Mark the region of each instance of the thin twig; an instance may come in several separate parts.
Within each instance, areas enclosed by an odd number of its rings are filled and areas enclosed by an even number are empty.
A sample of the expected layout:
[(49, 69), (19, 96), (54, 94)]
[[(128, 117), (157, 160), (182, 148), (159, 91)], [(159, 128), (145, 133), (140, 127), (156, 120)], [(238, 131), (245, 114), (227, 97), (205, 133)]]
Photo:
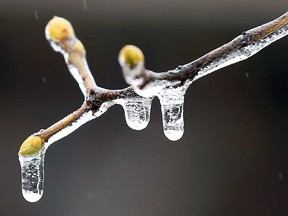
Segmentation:
[[(283, 37), (287, 35), (288, 13), (287, 11), (285, 14), (274, 20), (245, 32), (228, 43), (210, 52), (190, 63), (180, 66), (175, 69), (170, 71), (157, 74), (153, 73), (149, 76), (155, 79), (172, 80), (177, 80), (184, 81), (188, 79), (195, 80), (195, 77), (199, 78), (207, 74), (197, 74), (204, 69), (214, 64), (219, 64), (219, 59), (223, 60), (221, 63), (223, 66), (214, 69), (218, 70), (221, 68), (248, 58), (255, 54), (259, 51), (273, 42), (281, 38), (281, 37), (276, 38), (272, 41), (267, 41), (267, 44), (264, 44), (252, 52), (247, 52), (247, 48), (249, 48), (259, 42), (263, 43), (267, 37), (278, 31), (285, 30), (283, 33)], [(236, 60), (239, 60), (227, 63), (229, 64), (224, 64), (230, 60), (228, 55), (232, 55), (237, 52), (237, 55), (243, 55), (243, 57)]]
[(64, 128), (71, 126), (71, 125), (87, 112), (88, 112), (87, 105), (87, 103), (84, 103), (80, 108), (67, 116), (58, 122), (46, 129), (39, 132), (39, 136), (47, 143), (50, 138), (50, 137), (54, 135), (60, 131)]

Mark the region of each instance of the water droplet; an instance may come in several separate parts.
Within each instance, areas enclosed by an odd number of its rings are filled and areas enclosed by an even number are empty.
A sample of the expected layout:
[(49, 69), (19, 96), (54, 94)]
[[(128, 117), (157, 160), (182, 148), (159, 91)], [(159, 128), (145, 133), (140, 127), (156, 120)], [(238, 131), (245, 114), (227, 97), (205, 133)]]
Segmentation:
[(172, 141), (174, 141), (179, 140), (182, 136), (184, 132), (183, 107), (184, 109), (184, 96), (188, 87), (189, 86), (180, 86), (182, 87), (174, 88), (170, 88), (164, 89), (157, 95), (160, 101), (161, 106), (162, 116), (163, 128), (165, 136)]
[(126, 122), (129, 127), (135, 130), (140, 130), (144, 129), (148, 125), (150, 118), (150, 112), (152, 99), (150, 98), (139, 97), (141, 96), (138, 97), (130, 98), (126, 100), (122, 100), (119, 104), (121, 104), (124, 110)]
[(34, 11), (35, 19), (38, 20), (39, 19), (38, 12), (37, 10)]
[(87, 4), (86, 0), (83, 0), (83, 7), (86, 12), (87, 9)]
[(279, 172), (278, 176), (280, 180), (283, 180), (283, 173), (281, 172)]
[(44, 188), (44, 161), (45, 153), (46, 149), (44, 147), (39, 154), (30, 156), (19, 156), (19, 159), (21, 167), (22, 192), (23, 196), (27, 201), (32, 202), (36, 202), (42, 197)]

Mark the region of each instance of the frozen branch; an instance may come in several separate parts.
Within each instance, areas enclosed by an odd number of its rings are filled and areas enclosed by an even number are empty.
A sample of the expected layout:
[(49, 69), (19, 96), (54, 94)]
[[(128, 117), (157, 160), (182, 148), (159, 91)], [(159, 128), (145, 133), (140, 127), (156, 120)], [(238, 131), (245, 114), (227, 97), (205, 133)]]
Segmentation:
[[(33, 202), (38, 200), (42, 196), (43, 190), (43, 174), (44, 154), (49, 145), (58, 140), (68, 135), (85, 123), (100, 116), (116, 103), (123, 107), (127, 124), (133, 129), (138, 130), (144, 129), (149, 124), (151, 103), (154, 98), (158, 97), (160, 101), (162, 113), (163, 129), (167, 138), (174, 141), (182, 137), (184, 130), (183, 116), (184, 96), (187, 89), (192, 82), (210, 73), (232, 64), (246, 59), (250, 57), (272, 43), (288, 34), (288, 11), (285, 14), (272, 21), (243, 33), (228, 43), (189, 63), (178, 67), (176, 69), (165, 72), (157, 73), (146, 69), (144, 56), (141, 50), (135, 46), (129, 45), (123, 47), (119, 54), (119, 62), (122, 68), (124, 78), (130, 87), (118, 90), (109, 90), (97, 86), (86, 62), (86, 52), (84, 47), (80, 40), (76, 38), (72, 25), (66, 20), (59, 17), (54, 17), (47, 25), (45, 31), (47, 39), (55, 51), (62, 53), (71, 75), (75, 78), (84, 96), (84, 101), (82, 105), (79, 109), (48, 128), (43, 129), (27, 138), (23, 143), (19, 151), (19, 157), (22, 169), (22, 191), (25, 198), (29, 201)], [(28, 171), (37, 177), (31, 180), (31, 175), (26, 175)], [(30, 166), (34, 167), (31, 171)]]
[[(274, 20), (245, 32), (230, 42), (187, 64), (179, 66), (175, 69), (166, 72), (158, 73), (145, 69), (143, 53), (137, 47), (129, 45), (125, 47), (120, 51), (119, 58), (120, 65), (122, 66), (124, 78), (131, 86), (125, 89), (119, 90), (109, 90), (97, 86), (86, 62), (86, 51), (81, 41), (76, 38), (74, 31), (70, 23), (63, 18), (55, 17), (48, 23), (45, 31), (47, 39), (55, 51), (62, 53), (70, 72), (78, 83), (82, 92), (85, 97), (85, 101), (81, 108), (50, 127), (37, 133), (37, 135), (50, 145), (52, 141), (50, 138), (54, 136), (59, 132), (63, 132), (72, 125), (78, 125), (72, 128), (75, 130), (88, 120), (81, 121), (83, 115), (91, 114), (89, 120), (97, 117), (104, 113), (111, 105), (118, 104), (124, 106), (125, 102), (135, 98), (139, 101), (147, 99), (144, 103), (151, 103), (151, 99), (157, 96), (161, 98), (161, 91), (165, 90), (176, 89), (185, 85), (184, 92), (192, 82), (204, 76), (221, 68), (246, 59), (250, 57), (273, 42), (287, 35), (288, 31), (288, 11), (286, 13)], [(69, 133), (65, 132), (66, 136), (74, 130), (68, 129)], [(65, 136), (62, 136), (52, 140), (55, 141)], [(134, 129), (144, 129), (142, 127)]]

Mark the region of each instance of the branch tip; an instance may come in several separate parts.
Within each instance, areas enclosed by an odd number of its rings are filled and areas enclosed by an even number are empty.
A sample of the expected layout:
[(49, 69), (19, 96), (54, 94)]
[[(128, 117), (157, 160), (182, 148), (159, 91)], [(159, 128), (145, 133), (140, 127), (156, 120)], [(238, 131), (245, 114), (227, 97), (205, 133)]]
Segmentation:
[(18, 153), (18, 155), (27, 156), (38, 154), (40, 151), (44, 146), (44, 140), (40, 137), (36, 135), (31, 135), (23, 142)]
[(67, 20), (61, 17), (54, 16), (48, 23), (45, 30), (46, 36), (46, 38), (54, 41), (57, 42), (68, 40), (74, 38), (75, 36), (74, 30), (70, 22)]

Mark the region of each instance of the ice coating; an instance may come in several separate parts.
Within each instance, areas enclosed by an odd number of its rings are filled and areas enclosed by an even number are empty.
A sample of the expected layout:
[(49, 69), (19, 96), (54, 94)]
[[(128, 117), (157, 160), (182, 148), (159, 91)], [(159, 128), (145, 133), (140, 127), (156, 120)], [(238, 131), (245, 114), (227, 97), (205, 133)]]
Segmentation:
[(46, 148), (47, 148), (53, 143), (64, 137), (65, 137), (70, 134), (77, 129), (87, 122), (92, 120), (100, 116), (107, 111), (107, 110), (111, 105), (113, 103), (105, 102), (107, 103), (103, 103), (99, 109), (96, 112), (90, 111), (83, 113), (81, 117), (68, 126), (67, 126), (50, 137), (47, 143), (45, 143)]
[[(83, 79), (82, 78), (79, 72), (79, 69), (77, 68), (72, 64), (67, 64), (69, 70), (74, 79), (76, 80), (82, 93), (84, 96), (85, 98), (86, 96), (86, 90)], [(68, 59), (68, 57), (65, 57), (65, 59)], [(67, 56), (69, 55), (64, 55)]]
[(180, 139), (182, 136), (184, 132), (183, 107), (184, 109), (184, 96), (188, 87), (188, 84), (187, 86), (183, 86), (174, 88), (172, 87), (161, 90), (157, 96), (159, 98), (161, 106), (162, 116), (162, 120), (164, 133), (167, 138), (172, 141), (176, 141)]
[[(85, 57), (81, 57), (81, 63), (83, 64), (74, 65), (76, 64), (71, 63), (69, 59), (70, 53), (66, 52), (62, 46), (59, 43), (49, 39), (49, 36), (47, 36), (48, 33), (46, 32), (46, 36), (51, 46), (56, 52), (60, 52), (63, 56), (70, 72), (70, 73), (77, 82), (81, 91), (85, 99), (87, 95), (87, 93), (86, 91), (87, 87), (84, 82), (84, 77), (82, 77), (81, 72), (82, 71), (79, 71), (84, 69), (86, 72), (86, 74), (93, 83), (95, 85), (96, 85), (95, 81), (92, 75), (88, 66), (87, 61)], [(72, 45), (71, 46), (77, 42), (77, 40), (75, 37), (74, 39), (72, 39), (68, 42)], [(86, 78), (85, 76), (86, 81), (87, 80), (87, 76)], [(82, 67), (81, 69), (78, 67)]]
[(43, 148), (39, 153), (39, 154), (28, 156), (19, 156), (20, 166), (21, 164), (21, 172), (22, 192), (23, 196), (27, 201), (32, 202), (36, 202), (42, 197), (44, 188), (44, 161), (46, 148)]
[(126, 122), (129, 127), (135, 130), (140, 130), (144, 129), (148, 125), (150, 118), (150, 114), (152, 98), (136, 97), (132, 98), (126, 99), (121, 99), (121, 100), (117, 102), (123, 107), (125, 115)]
[[(235, 49), (221, 57), (217, 59), (201, 69), (193, 79), (193, 81), (194, 81), (204, 76), (222, 68), (240, 61), (247, 59), (272, 43), (280, 39), (288, 34), (288, 24), (286, 24), (273, 33), (266, 37), (261, 39), (258, 41), (254, 43), (249, 44), (239, 49)], [(243, 36), (238, 36), (235, 40), (240, 37), (242, 37)], [(249, 34), (249, 31), (246, 33)]]
[(181, 84), (181, 81), (175, 80), (171, 81), (165, 80), (155, 80), (153, 81), (148, 83), (145, 87), (145, 88), (140, 89), (137, 84), (137, 82), (136, 82), (132, 85), (134, 89), (137, 94), (142, 96), (145, 97), (153, 97), (157, 95), (161, 90), (165, 88), (170, 87)]

